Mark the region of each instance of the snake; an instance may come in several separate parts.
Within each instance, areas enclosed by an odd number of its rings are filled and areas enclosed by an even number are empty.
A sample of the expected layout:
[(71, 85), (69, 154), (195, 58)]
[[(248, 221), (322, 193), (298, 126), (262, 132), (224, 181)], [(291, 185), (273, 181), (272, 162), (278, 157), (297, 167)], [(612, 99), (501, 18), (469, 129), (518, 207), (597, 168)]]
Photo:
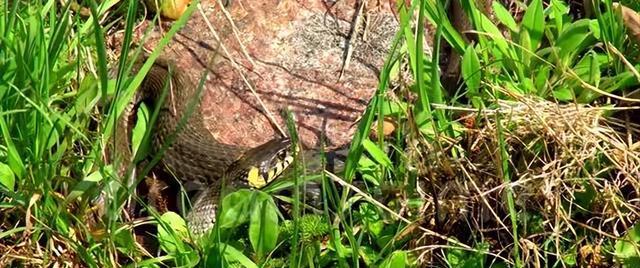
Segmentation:
[[(116, 149), (125, 161), (132, 162), (131, 138), (138, 108), (143, 102), (151, 109), (158, 108), (157, 118), (152, 130), (150, 155), (162, 154), (157, 166), (171, 174), (181, 182), (199, 186), (199, 190), (185, 218), (189, 231), (196, 236), (203, 235), (214, 227), (218, 203), (223, 186), (233, 188), (261, 188), (279, 176), (293, 160), (290, 138), (274, 138), (254, 148), (243, 147), (219, 142), (206, 127), (201, 111), (198, 85), (170, 59), (159, 57), (155, 61), (117, 122), (115, 143)], [(143, 61), (137, 61), (131, 73), (137, 73), (142, 65)]]

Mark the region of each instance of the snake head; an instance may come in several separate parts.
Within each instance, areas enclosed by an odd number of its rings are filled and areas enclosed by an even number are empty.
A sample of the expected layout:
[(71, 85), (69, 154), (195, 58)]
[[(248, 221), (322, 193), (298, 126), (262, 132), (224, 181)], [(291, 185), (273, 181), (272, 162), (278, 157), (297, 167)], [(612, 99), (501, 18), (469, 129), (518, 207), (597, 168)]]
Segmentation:
[(247, 186), (258, 189), (265, 186), (277, 178), (293, 161), (293, 153), (291, 140), (288, 138), (281, 138), (271, 140), (261, 145), (247, 151), (235, 162), (227, 169), (225, 176), (232, 185), (239, 186)]

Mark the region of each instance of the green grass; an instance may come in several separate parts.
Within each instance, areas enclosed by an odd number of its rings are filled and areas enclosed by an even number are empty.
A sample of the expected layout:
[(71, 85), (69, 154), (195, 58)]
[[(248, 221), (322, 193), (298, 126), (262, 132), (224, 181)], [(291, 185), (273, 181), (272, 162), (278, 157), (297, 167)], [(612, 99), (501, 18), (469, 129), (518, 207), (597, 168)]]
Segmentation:
[[(472, 0), (460, 0), (473, 25), (477, 41), (467, 44), (448, 19), (442, 1), (413, 1), (411, 6), (398, 5), (399, 28), (380, 73), (378, 88), (365, 110), (349, 149), (344, 169), (339, 175), (309, 171), (300, 156), (287, 177), (261, 190), (236, 190), (223, 198), (217, 226), (209, 236), (199, 239), (190, 236), (180, 213), (156, 214), (139, 198), (133, 198), (153, 216), (132, 221), (123, 215), (123, 206), (133, 193), (113, 171), (123, 164), (105, 161), (114, 132), (115, 122), (154, 61), (196, 8), (194, 4), (166, 33), (137, 74), (131, 74), (130, 56), (110, 60), (103, 39), (110, 20), (125, 18), (123, 44), (131, 43), (135, 22), (141, 20), (138, 1), (87, 3), (95, 18), (82, 18), (58, 1), (26, 2), (4, 0), (0, 5), (0, 215), (0, 247), (5, 253), (0, 265), (47, 265), (77, 263), (88, 266), (315, 267), (407, 267), (420, 266), (454, 267), (567, 266), (637, 264), (639, 235), (636, 230), (637, 160), (638, 126), (623, 120), (625, 112), (611, 109), (611, 104), (626, 105), (623, 96), (638, 86), (638, 78), (619, 56), (624, 55), (633, 68), (638, 69), (638, 46), (626, 38), (622, 21), (610, 10), (611, 0), (605, 0), (593, 19), (573, 20), (564, 1), (531, 0), (519, 18), (495, 1), (493, 21), (479, 11)], [(460, 86), (453, 92), (442, 87), (439, 77), (441, 44), (437, 41), (431, 56), (425, 53), (424, 35), (428, 34), (449, 44), (462, 58)], [(159, 252), (144, 252), (135, 239), (133, 227), (145, 224), (158, 232)], [(102, 191), (106, 192), (106, 213), (102, 220), (92, 224), (92, 204)], [(306, 195), (311, 181), (320, 184), (321, 208), (309, 208)], [(372, 137), (371, 132), (382, 133), (385, 119), (396, 123), (393, 135)], [(287, 113), (289, 134), (297, 140), (294, 116)], [(140, 55), (139, 49), (126, 45), (116, 55)], [(597, 116), (582, 108), (584, 103), (601, 107)], [(428, 21), (436, 25), (436, 33), (426, 33), (421, 26)], [(137, 129), (137, 138), (149, 139), (150, 128)], [(390, 87), (404, 75), (409, 75), (407, 86)], [(151, 170), (148, 166), (138, 176), (138, 182)], [(109, 77), (111, 68), (118, 70), (116, 77)], [(310, 161), (324, 161), (325, 153)], [(152, 119), (157, 111), (147, 111)]]

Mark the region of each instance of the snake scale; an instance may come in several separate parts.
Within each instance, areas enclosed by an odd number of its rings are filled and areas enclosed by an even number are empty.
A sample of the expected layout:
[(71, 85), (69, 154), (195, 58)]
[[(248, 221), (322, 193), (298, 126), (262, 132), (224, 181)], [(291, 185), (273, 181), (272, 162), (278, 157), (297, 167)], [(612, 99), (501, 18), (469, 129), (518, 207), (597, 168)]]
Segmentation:
[[(267, 183), (278, 176), (292, 160), (290, 153), (291, 144), (289, 138), (275, 138), (255, 148), (247, 148), (218, 142), (206, 127), (199, 108), (200, 102), (197, 85), (169, 59), (159, 58), (154, 63), (119, 120), (116, 135), (116, 148), (126, 162), (132, 160), (130, 140), (138, 106), (143, 102), (151, 108), (160, 105), (157, 119), (153, 128), (150, 154), (154, 155), (160, 153), (165, 143), (170, 145), (163, 151), (159, 166), (184, 183), (194, 183), (201, 186), (200, 192), (192, 203), (192, 208), (185, 217), (189, 228), (194, 235), (202, 235), (214, 226), (217, 205), (223, 183), (228, 184), (233, 188), (259, 186)], [(254, 174), (253, 179), (260, 178), (264, 182), (256, 185), (247, 178), (247, 174)], [(143, 62), (139, 61), (134, 66), (133, 72), (137, 73)], [(163, 92), (166, 97), (162, 100)]]

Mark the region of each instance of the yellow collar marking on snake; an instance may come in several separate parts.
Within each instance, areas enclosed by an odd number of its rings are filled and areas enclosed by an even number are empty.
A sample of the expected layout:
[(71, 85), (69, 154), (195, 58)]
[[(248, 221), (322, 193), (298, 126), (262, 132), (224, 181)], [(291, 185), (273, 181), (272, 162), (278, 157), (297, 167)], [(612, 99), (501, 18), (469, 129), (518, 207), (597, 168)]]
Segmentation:
[(264, 187), (278, 177), (293, 161), (293, 157), (289, 155), (283, 159), (279, 161), (273, 167), (269, 169), (265, 172), (261, 172), (259, 167), (255, 166), (251, 167), (247, 175), (247, 179), (250, 186), (257, 189)]

